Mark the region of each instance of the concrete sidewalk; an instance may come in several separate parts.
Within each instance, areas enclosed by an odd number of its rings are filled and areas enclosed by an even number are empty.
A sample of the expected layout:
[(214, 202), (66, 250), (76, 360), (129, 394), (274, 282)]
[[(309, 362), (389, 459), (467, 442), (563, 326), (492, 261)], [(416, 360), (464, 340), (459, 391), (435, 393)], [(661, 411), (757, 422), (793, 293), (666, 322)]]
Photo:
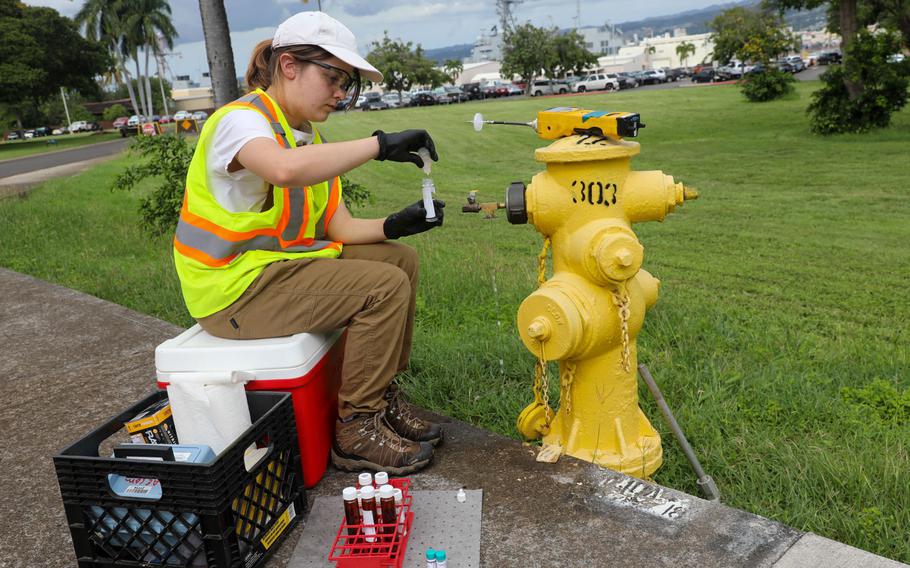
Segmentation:
[[(447, 437), (431, 467), (413, 477), (414, 490), (484, 489), (480, 565), (492, 567), (533, 566), (581, 566), (834, 568), (852, 566), (880, 568), (904, 565), (810, 534), (806, 534), (773, 521), (568, 458), (556, 464), (537, 464), (532, 449), (518, 442), (443, 417)], [(0, 467), (0, 567), (21, 568), (76, 566), (51, 458), (56, 452), (154, 389), (154, 346), (182, 331), (177, 327), (90, 296), (0, 268), (0, 397)], [(297, 544), (306, 527), (300, 524), (267, 566), (277, 568), (294, 567)], [(331, 470), (310, 496), (339, 494), (352, 476)]]

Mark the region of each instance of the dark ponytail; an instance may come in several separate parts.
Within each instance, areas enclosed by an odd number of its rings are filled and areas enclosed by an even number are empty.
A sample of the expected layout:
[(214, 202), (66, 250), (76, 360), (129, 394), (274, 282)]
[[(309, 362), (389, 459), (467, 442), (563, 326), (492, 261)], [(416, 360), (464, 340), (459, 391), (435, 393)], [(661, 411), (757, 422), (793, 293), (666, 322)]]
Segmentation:
[(273, 72), (271, 63), (272, 55), (272, 39), (267, 39), (259, 42), (254, 49), (247, 69), (245, 78), (248, 88), (252, 90), (257, 88), (266, 89), (271, 85)]

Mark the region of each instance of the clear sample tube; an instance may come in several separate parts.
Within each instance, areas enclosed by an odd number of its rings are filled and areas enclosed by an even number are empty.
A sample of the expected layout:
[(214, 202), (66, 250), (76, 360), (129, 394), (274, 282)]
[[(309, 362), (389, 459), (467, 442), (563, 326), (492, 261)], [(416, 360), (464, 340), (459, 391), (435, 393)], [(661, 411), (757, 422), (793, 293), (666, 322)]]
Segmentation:
[(435, 552), (436, 568), (447, 568), (447, 561), (446, 552), (443, 550), (436, 550)]
[[(394, 488), (394, 498), (396, 509), (396, 518), (400, 518), (402, 513), (403, 501), (403, 494), (400, 488)], [(402, 534), (404, 533), (405, 529), (405, 523), (401, 522), (397, 527), (397, 531)]]
[(348, 487), (343, 489), (343, 496), (345, 519), (346, 524), (349, 525), (348, 532), (349, 535), (355, 535), (358, 529), (353, 525), (360, 525), (362, 522), (360, 507), (357, 496), (357, 489), (354, 487)]
[(436, 189), (433, 181), (429, 178), (424, 178), (422, 185), (422, 191), (423, 203), (426, 210), (426, 219), (428, 222), (432, 222), (436, 220), (436, 214), (433, 199), (433, 195)]
[(376, 541), (376, 529), (375, 525), (376, 519), (376, 512), (375, 491), (371, 485), (361, 488), (361, 503), (363, 526), (363, 531), (366, 542), (372, 543)]
[(427, 568), (437, 568), (436, 555), (436, 551), (429, 547), (426, 551), (426, 564)]

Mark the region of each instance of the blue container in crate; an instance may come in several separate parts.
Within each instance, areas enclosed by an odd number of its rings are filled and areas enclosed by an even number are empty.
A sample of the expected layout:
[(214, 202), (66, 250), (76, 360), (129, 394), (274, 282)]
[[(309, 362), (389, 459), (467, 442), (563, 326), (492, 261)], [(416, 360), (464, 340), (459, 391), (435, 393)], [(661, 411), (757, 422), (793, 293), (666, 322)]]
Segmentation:
[[(53, 457), (79, 568), (159, 566), (197, 568), (260, 567), (305, 512), (305, 499), (291, 396), (287, 393), (247, 392), (253, 426), (216, 458), (202, 454), (196, 455), (199, 462), (173, 461), (174, 446), (154, 446), (118, 445), (114, 457), (100, 457), (98, 451), (99, 444), (121, 429), (123, 422), (167, 395), (160, 390)], [(243, 456), (251, 445), (267, 449), (255, 464), (246, 464)]]

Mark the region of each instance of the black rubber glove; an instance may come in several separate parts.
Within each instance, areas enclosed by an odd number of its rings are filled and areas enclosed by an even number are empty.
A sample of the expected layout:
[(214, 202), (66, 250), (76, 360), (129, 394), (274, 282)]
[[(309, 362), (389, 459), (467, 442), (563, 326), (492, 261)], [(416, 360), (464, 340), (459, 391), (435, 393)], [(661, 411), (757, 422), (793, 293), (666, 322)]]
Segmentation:
[(427, 213), (422, 200), (406, 207), (400, 211), (390, 215), (384, 220), (383, 228), (386, 238), (395, 239), (420, 233), (435, 227), (443, 225), (445, 201), (433, 199), (436, 216), (436, 220), (430, 222), (425, 219)]
[(426, 130), (409, 130), (393, 133), (386, 133), (378, 129), (372, 135), (378, 137), (379, 145), (379, 153), (376, 159), (380, 161), (389, 160), (399, 162), (411, 162), (421, 168), (423, 167), (423, 160), (415, 153), (421, 148), (426, 147), (429, 151), (431, 157), (434, 161), (438, 161), (438, 157), (433, 140)]

